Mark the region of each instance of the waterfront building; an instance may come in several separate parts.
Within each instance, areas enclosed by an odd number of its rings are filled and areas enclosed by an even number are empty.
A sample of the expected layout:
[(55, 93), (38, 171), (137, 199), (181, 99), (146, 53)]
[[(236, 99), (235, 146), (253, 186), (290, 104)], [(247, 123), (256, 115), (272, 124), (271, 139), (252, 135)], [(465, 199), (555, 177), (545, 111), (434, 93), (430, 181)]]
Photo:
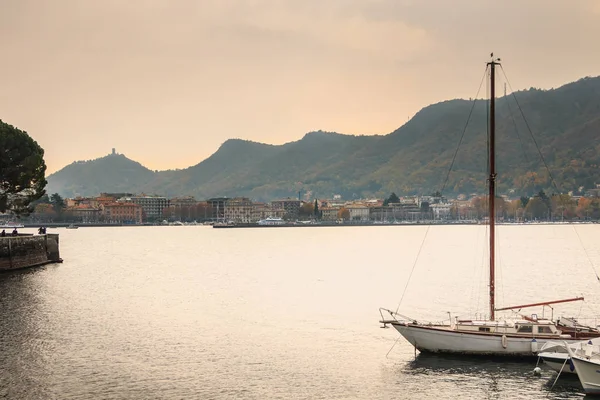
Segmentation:
[(135, 196), (135, 194), (131, 193), (103, 193), (105, 192), (101, 193), (100, 197), (117, 199), (124, 198), (129, 198)]
[(252, 222), (255, 222), (266, 218), (270, 216), (271, 216), (271, 208), (268, 204), (260, 202), (255, 202), (254, 204), (253, 202), (252, 213), (252, 219), (251, 217)]
[(322, 201), (326, 204), (323, 204), (323, 207), (329, 207), (338, 208), (338, 209), (344, 206), (345, 206), (346, 202), (343, 200), (334, 198), (333, 200), (326, 200)]
[(107, 204), (110, 204), (116, 201), (117, 199), (118, 198), (114, 197), (104, 195), (102, 196), (96, 197), (91, 200), (90, 205), (94, 207), (101, 207)]
[(369, 207), (369, 219), (375, 221), (391, 221), (396, 219), (394, 212), (395, 208), (392, 206), (378, 206), (374, 207)]
[(211, 218), (214, 220), (223, 220), (225, 211), (225, 204), (228, 199), (227, 197), (219, 197), (215, 198), (211, 198), (207, 200), (209, 206), (211, 211)]
[(320, 207), (321, 216), (321, 220), (326, 221), (336, 221), (340, 218), (338, 218), (338, 213), (341, 208), (339, 207), (322, 207), (321, 209)]
[(145, 220), (154, 221), (161, 219), (163, 210), (168, 207), (169, 203), (167, 197), (157, 196), (141, 195), (143, 196), (136, 196), (121, 198), (120, 201), (131, 202), (138, 205), (142, 208)]
[(102, 213), (101, 209), (97, 207), (93, 207), (83, 204), (81, 204), (76, 206), (67, 208), (66, 211), (70, 215), (72, 220), (79, 221), (86, 223), (95, 223), (99, 221)]
[(247, 198), (241, 197), (229, 199), (225, 202), (224, 213), (224, 220), (228, 222), (230, 221), (238, 223), (248, 223), (252, 222), (253, 212), (253, 203)]
[(278, 208), (274, 209), (271, 204), (267, 203), (258, 203), (254, 202), (253, 205), (252, 218), (252, 222), (256, 222), (265, 219), (269, 217), (276, 218), (283, 218), (286, 213), (284, 209)]
[[(399, 204), (406, 205), (414, 205), (419, 206), (419, 198), (416, 196), (405, 196), (398, 199), (400, 200)], [(393, 204), (395, 203), (391, 203), (389, 204)]]
[(260, 202), (253, 202), (252, 207), (252, 211), (251, 222), (255, 222), (266, 218), (271, 215), (269, 214), (270, 208), (266, 203)]
[(408, 200), (398, 203), (391, 203), (387, 206), (373, 207), (369, 207), (369, 219), (376, 221), (394, 221), (417, 220), (421, 219), (421, 209), (414, 200)]
[(106, 222), (113, 223), (143, 224), (143, 209), (141, 205), (131, 202), (113, 202), (115, 203), (106, 204), (102, 206), (104, 218)]
[(299, 200), (288, 198), (287, 199), (277, 200), (271, 202), (272, 211), (280, 213), (283, 212), (285, 218), (289, 220), (296, 220), (298, 217), (300, 208), (302, 202)]
[(429, 207), (433, 214), (433, 218), (436, 219), (448, 219), (450, 215), (452, 206), (452, 204), (448, 203), (434, 203), (436, 204), (431, 204)]
[(344, 207), (349, 211), (349, 219), (353, 221), (368, 221), (370, 216), (370, 208), (365, 205), (359, 204), (351, 204)]
[(197, 205), (198, 201), (192, 196), (182, 196), (180, 197), (176, 197), (169, 199), (169, 206), (172, 207), (177, 208), (192, 207), (196, 205)]
[(81, 206), (92, 206), (92, 198), (77, 196), (79, 197), (65, 199), (65, 207), (67, 208), (71, 208)]

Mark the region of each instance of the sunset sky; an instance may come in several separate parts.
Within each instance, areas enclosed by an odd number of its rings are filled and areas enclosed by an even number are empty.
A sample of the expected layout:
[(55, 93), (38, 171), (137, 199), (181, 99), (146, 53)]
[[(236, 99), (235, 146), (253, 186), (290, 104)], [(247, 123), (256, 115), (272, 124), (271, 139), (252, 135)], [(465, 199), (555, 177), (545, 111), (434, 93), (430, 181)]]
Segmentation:
[(556, 87), (583, 77), (600, 75), (600, 1), (596, 0), (468, 0), (133, 0), (0, 0), (0, 119), (27, 131), (45, 150), (49, 173), (77, 160), (93, 159), (109, 153), (113, 148), (152, 169), (188, 168), (209, 156), (228, 138), (239, 138), (278, 145), (300, 139), (308, 131), (319, 129), (351, 134), (387, 134), (402, 125), (421, 108), (437, 101), (475, 96), (490, 51), (501, 57), (513, 89)]

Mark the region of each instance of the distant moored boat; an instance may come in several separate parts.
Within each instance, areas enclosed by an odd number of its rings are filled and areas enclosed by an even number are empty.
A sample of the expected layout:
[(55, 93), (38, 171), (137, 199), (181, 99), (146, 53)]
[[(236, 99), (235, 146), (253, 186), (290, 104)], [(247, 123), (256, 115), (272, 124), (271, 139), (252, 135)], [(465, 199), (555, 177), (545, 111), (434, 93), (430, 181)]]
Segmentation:
[(0, 229), (9, 229), (24, 228), (24, 225), (22, 224), (17, 223), (13, 222), (7, 222), (0, 225)]
[(258, 221), (258, 225), (264, 226), (273, 225), (281, 225), (285, 224), (285, 222), (282, 218), (270, 217), (265, 218), (267, 219), (263, 219)]

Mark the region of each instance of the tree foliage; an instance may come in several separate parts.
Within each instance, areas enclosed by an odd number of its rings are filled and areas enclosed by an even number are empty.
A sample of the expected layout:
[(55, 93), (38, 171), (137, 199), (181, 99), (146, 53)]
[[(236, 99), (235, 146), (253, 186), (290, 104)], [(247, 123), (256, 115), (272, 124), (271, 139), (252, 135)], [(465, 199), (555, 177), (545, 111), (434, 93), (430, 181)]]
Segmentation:
[(351, 219), (350, 218), (350, 212), (347, 208), (343, 207), (338, 211), (337, 217), (338, 215), (338, 219), (347, 220)]
[(525, 208), (530, 200), (529, 197), (523, 196), (520, 197), (521, 207), (524, 208)]
[(394, 204), (395, 203), (399, 203), (400, 201), (399, 197), (397, 196), (395, 192), (392, 192), (388, 198), (384, 200), (384, 201), (383, 205), (386, 206), (390, 204), (390, 203)]
[(549, 209), (541, 197), (534, 197), (528, 202), (525, 208), (525, 212), (528, 217), (532, 219), (543, 219), (548, 217), (548, 211)]
[(61, 214), (65, 208), (66, 206), (64, 199), (57, 193), (55, 193), (50, 196), (50, 203), (56, 213)]
[(313, 216), (314, 212), (314, 207), (312, 202), (305, 202), (300, 206), (299, 211), (299, 213), (298, 213), (300, 217), (309, 217)]
[(46, 167), (43, 157), (45, 151), (27, 133), (5, 123), (0, 120), (0, 212), (10, 211), (18, 215), (26, 215), (33, 211), (32, 202), (44, 195), (46, 183), (45, 174)]

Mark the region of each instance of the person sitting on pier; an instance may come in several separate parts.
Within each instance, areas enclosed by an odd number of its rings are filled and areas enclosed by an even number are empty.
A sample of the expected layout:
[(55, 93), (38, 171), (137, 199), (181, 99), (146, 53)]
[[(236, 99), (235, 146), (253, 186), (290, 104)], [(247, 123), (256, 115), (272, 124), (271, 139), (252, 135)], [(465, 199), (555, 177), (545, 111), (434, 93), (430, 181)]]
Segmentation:
[(39, 235), (43, 234), (43, 227), (40, 226), (38, 229), (38, 234), (41, 234)]
[(14, 228), (14, 230), (12, 232), (12, 236), (18, 236), (18, 233), (16, 228)]
[(6, 235), (6, 233), (4, 229), (3, 229), (1, 233), (0, 234), (1, 237), (5, 237)]

